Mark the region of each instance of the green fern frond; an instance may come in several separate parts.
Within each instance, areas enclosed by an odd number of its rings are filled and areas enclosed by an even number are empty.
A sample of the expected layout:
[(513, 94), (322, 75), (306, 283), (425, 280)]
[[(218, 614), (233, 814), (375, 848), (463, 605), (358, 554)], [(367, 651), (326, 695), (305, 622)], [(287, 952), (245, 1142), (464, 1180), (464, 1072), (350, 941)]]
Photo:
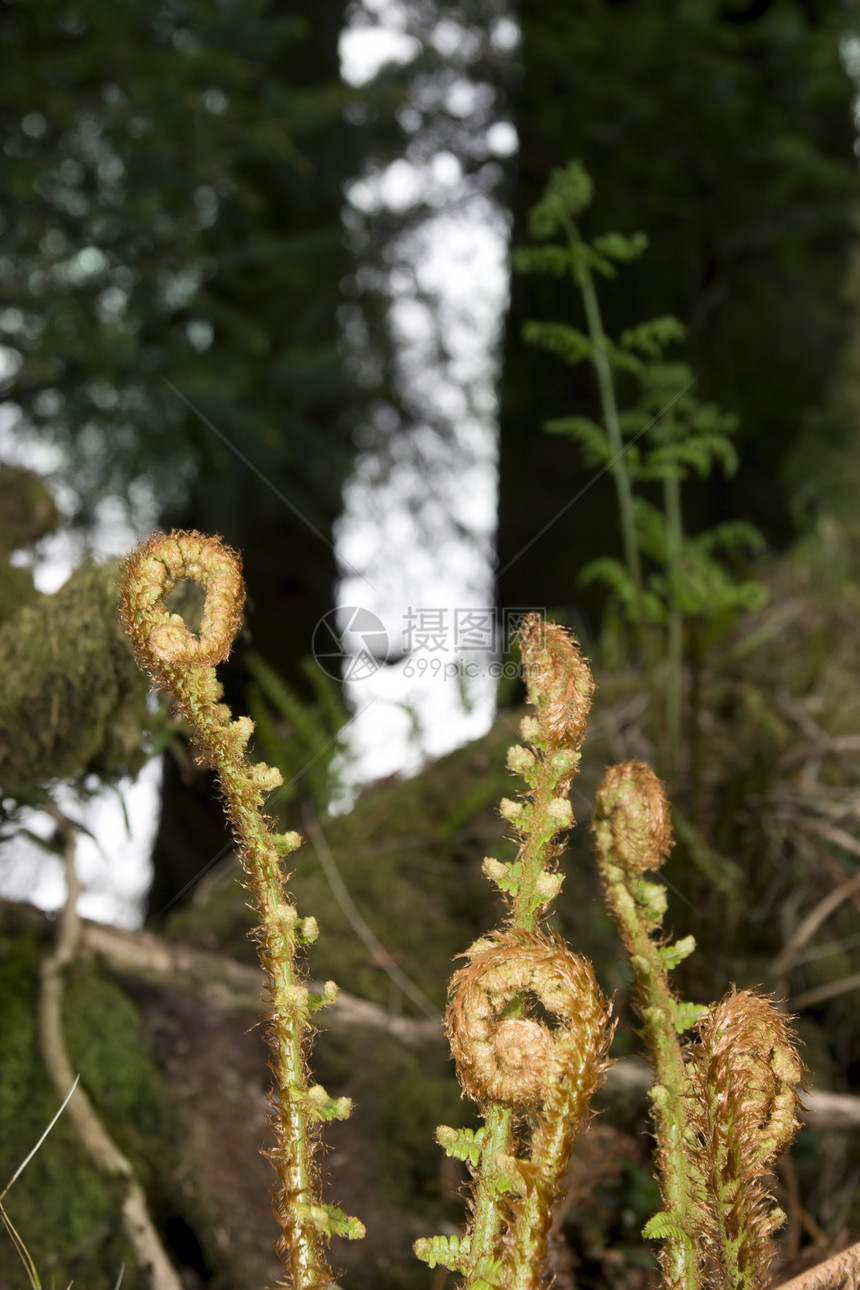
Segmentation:
[(468, 1237), (438, 1235), (433, 1237), (420, 1238), (413, 1244), (413, 1250), (417, 1257), (427, 1264), (432, 1270), (439, 1266), (454, 1272), (466, 1273), (468, 1265), (470, 1242)]

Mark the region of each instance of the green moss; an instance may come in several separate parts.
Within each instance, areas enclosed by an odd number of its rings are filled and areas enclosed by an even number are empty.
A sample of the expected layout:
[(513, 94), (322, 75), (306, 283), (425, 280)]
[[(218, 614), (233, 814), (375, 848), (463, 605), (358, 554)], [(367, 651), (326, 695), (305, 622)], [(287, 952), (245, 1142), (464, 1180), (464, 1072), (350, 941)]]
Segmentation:
[[(111, 1287), (125, 1263), (123, 1286), (144, 1290), (147, 1278), (135, 1269), (134, 1257), (121, 1232), (119, 1213), (121, 1198), (117, 1185), (94, 1170), (67, 1118), (61, 1118), (6, 1198), (7, 1211), (31, 1254), (44, 1285)], [(170, 1142), (169, 1114), (159, 1087), (157, 1072), (141, 1038), (139, 1018), (132, 1004), (116, 985), (96, 973), (83, 973), (69, 984), (67, 995), (67, 1036), (72, 1060), (104, 1120), (132, 1161), (142, 1182), (157, 1191), (156, 1166), (165, 1174), (165, 1142)], [(58, 1100), (42, 1065), (37, 1028), (39, 944), (31, 937), (0, 938), (0, 1178), (3, 1186), (33, 1147), (57, 1110)], [(23, 1285), (23, 1270), (9, 1238), (0, 1237), (0, 1284)]]
[(58, 525), (58, 513), (50, 492), (41, 478), (32, 471), (16, 467), (0, 466), (0, 623), (4, 623), (26, 606), (38, 601), (39, 595), (34, 585), (30, 568), (9, 565), (8, 558), (12, 552), (30, 546)]
[[(11, 1219), (30, 1252), (45, 1286), (64, 1286), (74, 1279), (76, 1284), (96, 1287), (113, 1285), (124, 1262), (124, 1286), (144, 1289), (145, 1280), (135, 1273), (132, 1251), (118, 1232), (118, 1200), (112, 1183), (94, 1171), (68, 1122), (61, 1118), (4, 1201)], [(0, 1067), (4, 1074), (0, 1089), (0, 1177), (5, 1183), (38, 1140), (57, 1109), (57, 1099), (42, 1066), (37, 1034), (38, 946), (28, 938), (0, 941)], [(0, 1239), (0, 1284), (24, 1284), (23, 1268), (9, 1238)]]
[(3, 465), (0, 469), (0, 556), (6, 556), (13, 551), (29, 546), (56, 528), (59, 521), (58, 513), (52, 496), (43, 479), (35, 472), (22, 468)]
[(110, 979), (98, 972), (82, 971), (67, 987), (65, 1023), (66, 1039), (73, 1065), (78, 1070), (100, 1115), (123, 1151), (131, 1158), (140, 1179), (146, 1185), (169, 1134), (169, 1110), (162, 1092), (159, 1074), (142, 1037), (140, 1016), (127, 995)]
[(134, 772), (144, 761), (142, 733), (147, 725), (145, 702), (149, 684), (136, 667), (130, 647), (116, 618), (117, 566), (81, 566), (60, 591), (23, 610), (0, 629), (0, 668), (5, 682), (0, 696), (0, 782), (4, 795), (27, 801), (39, 797), (40, 786), (52, 779), (80, 780), (90, 772), (107, 779)]

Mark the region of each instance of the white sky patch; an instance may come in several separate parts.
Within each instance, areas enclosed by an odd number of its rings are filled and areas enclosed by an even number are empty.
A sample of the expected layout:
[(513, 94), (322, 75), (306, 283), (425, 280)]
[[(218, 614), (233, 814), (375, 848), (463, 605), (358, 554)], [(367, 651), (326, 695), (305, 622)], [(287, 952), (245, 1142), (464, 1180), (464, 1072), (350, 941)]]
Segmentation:
[[(385, 209), (398, 213), (423, 202), (439, 211), (391, 249), (389, 326), (398, 346), (398, 379), (408, 425), (389, 427), (386, 447), (360, 457), (345, 491), (344, 513), (337, 527), (337, 547), (346, 567), (365, 573), (368, 581), (347, 575), (339, 587), (338, 604), (370, 609), (385, 625), (394, 662), (346, 685), (356, 715), (350, 733), (353, 785), (393, 773), (414, 773), (429, 756), (438, 756), (487, 731), (494, 717), (499, 623), (492, 624), (494, 647), (473, 648), (480, 633), (461, 632), (471, 613), (490, 615), (494, 599), (492, 571), (497, 499), (497, 410), (495, 380), (499, 334), (508, 294), (508, 224), (497, 204), (465, 182), (459, 158), (443, 147), (428, 157), (401, 157), (383, 168), (370, 163), (348, 189), (349, 202), (368, 216)], [(399, 0), (366, 0), (355, 8), (341, 42), (343, 76), (351, 85), (368, 84), (387, 61), (410, 62), (420, 51), (406, 32), (410, 8)], [(444, 91), (444, 110), (462, 119), (492, 109), (493, 88), (469, 77), (468, 65), (481, 49), (479, 35), (447, 15), (427, 35), (432, 46), (462, 72)], [(507, 158), (517, 150), (514, 125), (493, 120), (483, 131), (489, 155)], [(494, 20), (488, 40), (495, 51), (511, 52), (519, 41), (519, 26), (502, 15)], [(439, 629), (427, 636), (419, 629), (433, 621)], [(407, 128), (419, 129), (420, 115), (405, 107), (416, 119)], [(375, 423), (386, 435), (382, 413)]]
[[(136, 779), (120, 781), (115, 790), (103, 790), (89, 800), (81, 801), (66, 785), (58, 785), (51, 791), (57, 807), (72, 820), (81, 823), (94, 836), (78, 833), (76, 848), (76, 868), (82, 889), (77, 909), (83, 918), (131, 928), (141, 927), (145, 898), (152, 874), (149, 858), (158, 822), (158, 800), (161, 776), (160, 759), (150, 760)], [(26, 901), (48, 912), (62, 908), (66, 893), (63, 860), (21, 833), (0, 850), (0, 886), (4, 899)], [(55, 829), (54, 820), (44, 812), (29, 810), (22, 813), (21, 826), (39, 837), (50, 839)]]
[[(416, 285), (433, 303), (416, 295), (400, 294), (391, 301), (391, 326), (400, 346), (401, 385), (412, 404), (425, 407), (434, 425), (416, 421), (397, 444), (404, 457), (381, 478), (372, 454), (360, 460), (345, 493), (345, 511), (337, 531), (337, 550), (349, 564), (365, 573), (375, 592), (360, 578), (346, 577), (339, 589), (339, 603), (372, 609), (385, 625), (392, 654), (407, 657), (346, 687), (357, 714), (350, 735), (357, 781), (417, 771), (426, 758), (442, 754), (487, 731), (495, 713), (497, 624), (488, 627), (486, 648), (470, 648), (463, 628), (473, 610), (488, 618), (493, 608), (492, 555), (496, 521), (497, 441), (494, 355), (507, 294), (507, 226), (495, 205), (478, 195), (454, 213), (442, 212), (410, 236), (409, 255)], [(445, 338), (450, 360), (440, 367), (431, 352), (440, 329)], [(438, 422), (448, 425), (448, 434), (440, 435)], [(430, 635), (420, 629), (435, 624)]]
[(421, 43), (404, 29), (408, 26), (408, 11), (405, 6), (392, 0), (365, 0), (363, 9), (357, 8), (352, 20), (340, 34), (339, 51), (342, 79), (351, 86), (358, 87), (370, 83), (387, 64), (405, 65), (413, 61), (421, 52)]

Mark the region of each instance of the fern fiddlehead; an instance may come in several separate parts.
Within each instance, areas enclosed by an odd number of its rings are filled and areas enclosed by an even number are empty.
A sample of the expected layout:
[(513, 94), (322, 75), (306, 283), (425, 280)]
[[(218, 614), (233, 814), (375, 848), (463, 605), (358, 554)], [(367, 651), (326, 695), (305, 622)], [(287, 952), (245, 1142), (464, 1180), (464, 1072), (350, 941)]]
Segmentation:
[(701, 1172), (706, 1201), (701, 1234), (705, 1248), (705, 1285), (708, 1290), (753, 1290), (767, 1284), (774, 1251), (771, 1237), (786, 1217), (772, 1202), (767, 1185), (769, 1169), (790, 1144), (797, 1129), (798, 1086), (804, 1073), (790, 1021), (780, 1014), (772, 1000), (746, 990), (733, 990), (697, 1024), (697, 1042), (692, 1046), (688, 1066), (694, 1093), (690, 1119), (697, 1138), (696, 1162)]
[(696, 948), (692, 935), (672, 945), (662, 945), (652, 935), (660, 928), (666, 908), (666, 888), (644, 876), (661, 868), (672, 845), (668, 802), (662, 784), (647, 764), (634, 761), (610, 767), (598, 788), (592, 825), (597, 862), (607, 904), (630, 957), (643, 1031), (657, 1080), (651, 1092), (657, 1143), (657, 1160), (664, 1210), (650, 1221), (644, 1234), (661, 1239), (660, 1258), (666, 1290), (696, 1290), (699, 1285), (699, 1255), (694, 1241), (699, 1219), (697, 1190), (689, 1165), (692, 1138), (687, 1119), (689, 1085), (679, 1036), (706, 1010), (678, 999), (670, 986), (668, 971)]
[[(564, 882), (555, 865), (573, 817), (567, 795), (578, 761), (593, 689), (591, 674), (573, 639), (562, 629), (531, 614), (524, 620), (520, 641), (530, 701), (537, 711), (520, 726), (525, 742), (510, 749), (507, 767), (527, 785), (519, 800), (503, 799), (500, 809), (519, 842), (517, 858), (507, 864), (488, 857), (483, 870), (501, 891), (510, 909), (506, 927), (478, 940), (464, 955), (467, 962), (451, 981), (447, 1028), (463, 1089), (478, 1103), (485, 1123), (477, 1133), (441, 1126), (436, 1137), (447, 1153), (470, 1162), (475, 1177), (471, 1230), (462, 1238), (435, 1238), (416, 1242), (416, 1252), (428, 1262), (460, 1270), (469, 1289), (538, 1290), (555, 1197), (575, 1140), (585, 1122), (590, 1098), (606, 1067), (605, 1058), (612, 1032), (610, 1012), (587, 961), (571, 953), (560, 939), (539, 930)], [(529, 1014), (536, 1001), (554, 1027)]]
[[(363, 1225), (317, 1198), (314, 1151), (319, 1123), (350, 1114), (349, 1098), (331, 1099), (320, 1085), (309, 1086), (305, 1054), (315, 1009), (334, 1000), (337, 987), (329, 981), (322, 996), (312, 996), (304, 985), (297, 964), (297, 951), (317, 937), (315, 919), (300, 917), (286, 895), (283, 860), (302, 843), (298, 833), (276, 833), (264, 811), (265, 796), (282, 783), (280, 772), (262, 763), (250, 764), (245, 750), (254, 726), (249, 717), (234, 718), (223, 702), (214, 666), (228, 657), (241, 617), (245, 594), (239, 555), (215, 538), (178, 530), (169, 535), (156, 534), (128, 558), (121, 584), (120, 612), (140, 667), (149, 674), (157, 687), (172, 693), (203, 755), (214, 767), (240, 853), (246, 882), (260, 918), (256, 936), (271, 1003), (268, 1030), (274, 1085), (270, 1093), (275, 1147), (266, 1153), (279, 1177), (273, 1191), (274, 1207), (283, 1234), (277, 1248), (296, 1290), (323, 1290), (332, 1280), (324, 1253), (324, 1239), (332, 1235), (362, 1236)], [(177, 582), (184, 579), (201, 584), (206, 596), (199, 633), (193, 633), (181, 617), (171, 614), (164, 601)]]
[[(460, 1271), (469, 1290), (539, 1290), (554, 1197), (606, 1063), (612, 1018), (589, 964), (540, 927), (563, 883), (555, 865), (572, 818), (567, 793), (578, 762), (592, 691), (591, 673), (571, 636), (531, 614), (520, 636), (529, 697), (536, 711), (521, 723), (524, 743), (509, 750), (508, 768), (525, 782), (526, 790), (500, 807), (519, 844), (515, 861), (484, 860), (484, 869), (509, 905), (505, 926), (473, 943), (451, 984), (447, 1026), (463, 1087), (479, 1105), (485, 1124), (477, 1132), (440, 1126), (436, 1136), (448, 1154), (469, 1162), (474, 1180), (471, 1227), (464, 1236), (419, 1240), (415, 1250), (426, 1262)], [(630, 955), (645, 1032), (658, 1077), (652, 1093), (658, 1137), (657, 1160), (665, 1209), (647, 1224), (644, 1235), (662, 1239), (663, 1290), (759, 1290), (769, 1269), (771, 1234), (781, 1221), (766, 1192), (766, 1172), (793, 1135), (801, 1066), (790, 1029), (771, 1001), (742, 990), (709, 1009), (683, 1002), (670, 989), (667, 972), (695, 948), (692, 936), (667, 945), (656, 938), (665, 910), (665, 889), (645, 876), (661, 866), (671, 844), (668, 805), (662, 786), (645, 764), (632, 762), (608, 770), (599, 790), (593, 828), (606, 899)], [(299, 975), (296, 952), (318, 934), (314, 919), (300, 917), (286, 895), (282, 860), (301, 843), (298, 834), (277, 834), (263, 810), (265, 796), (282, 782), (278, 770), (248, 761), (245, 749), (254, 727), (247, 716), (234, 720), (222, 697), (214, 666), (228, 656), (245, 597), (239, 557), (217, 539), (178, 532), (156, 535), (127, 560), (120, 609), (140, 666), (175, 697), (204, 755), (215, 767), (260, 920), (256, 934), (272, 1003), (268, 1035), (272, 1051), (274, 1150), (267, 1152), (279, 1177), (273, 1194), (283, 1236), (278, 1248), (297, 1290), (323, 1290), (332, 1283), (322, 1244), (329, 1235), (363, 1236), (362, 1224), (317, 1199), (313, 1149), (319, 1122), (348, 1115), (350, 1104), (308, 1084), (305, 1054), (314, 1009), (335, 998), (331, 981), (321, 997), (311, 997)], [(207, 595), (198, 634), (166, 607), (165, 598), (181, 578), (202, 584)], [(678, 1036), (695, 1024), (699, 1040), (684, 1051)]]
[[(763, 1290), (772, 1256), (771, 1236), (784, 1217), (771, 1203), (766, 1184), (769, 1167), (790, 1142), (796, 1129), (797, 1084), (803, 1072), (793, 1033), (772, 1000), (748, 991), (734, 992), (710, 1008), (680, 1000), (669, 984), (669, 972), (696, 948), (692, 935), (669, 944), (656, 939), (666, 908), (666, 889), (645, 876), (662, 865), (672, 844), (668, 802), (662, 784), (646, 764), (633, 761), (609, 768), (598, 790), (593, 821), (596, 857), (607, 903), (629, 954), (644, 1035), (657, 1079), (651, 1093), (657, 1141), (656, 1160), (664, 1209), (650, 1219), (642, 1234), (661, 1241), (662, 1290)], [(683, 1049), (680, 1037), (693, 1026), (698, 1040)]]

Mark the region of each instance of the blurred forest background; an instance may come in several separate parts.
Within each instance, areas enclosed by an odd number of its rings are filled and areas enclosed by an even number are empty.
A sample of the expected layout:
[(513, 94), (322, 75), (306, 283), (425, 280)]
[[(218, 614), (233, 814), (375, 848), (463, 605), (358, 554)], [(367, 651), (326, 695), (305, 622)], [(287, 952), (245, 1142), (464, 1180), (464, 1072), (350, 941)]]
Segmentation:
[[(637, 1051), (625, 967), (595, 890), (585, 820), (604, 765), (635, 755), (652, 760), (673, 791), (677, 844), (666, 870), (674, 932), (695, 932), (700, 951), (680, 971), (687, 996), (708, 1001), (731, 983), (774, 990), (797, 1016), (813, 1087), (842, 1096), (802, 1134), (779, 1178), (785, 1276), (860, 1235), (859, 1103), (860, 875), (860, 331), (857, 246), (860, 13), (849, 0), (243, 0), (108, 0), (95, 6), (3, 0), (0, 229), (0, 666), (0, 830), (9, 847), (26, 834), (50, 864), (66, 851), (94, 793), (126, 788), (150, 757), (161, 756), (160, 804), (143, 932), (84, 926), (81, 950), (67, 974), (67, 1043), (92, 1099), (135, 1168), (183, 1285), (223, 1289), (275, 1277), (265, 1145), (265, 1059), (253, 1019), (258, 990), (236, 862), (209, 783), (167, 710), (150, 702), (114, 618), (117, 568), (87, 560), (172, 526), (218, 533), (243, 553), (250, 603), (224, 682), (231, 705), (256, 717), (260, 751), (288, 781), (272, 810), (309, 837), (293, 879), (299, 906), (324, 928), (309, 961), (313, 978), (335, 977), (350, 996), (319, 1040), (317, 1062), (330, 1091), (356, 1097), (356, 1116), (331, 1132), (331, 1195), (369, 1225), (368, 1241), (334, 1253), (355, 1287), (443, 1289), (444, 1281), (411, 1259), (412, 1239), (460, 1220), (460, 1176), (432, 1142), (435, 1124), (464, 1114), (437, 1027), (453, 957), (497, 917), (479, 865), (506, 845), (496, 809), (523, 698), (512, 683), (468, 693), (447, 682), (442, 758), (402, 696), (396, 748), (408, 776), (349, 772), (350, 731), (364, 694), (312, 662), (316, 625), (339, 604), (363, 605), (399, 621), (414, 606), (543, 607), (578, 632), (600, 687), (573, 804), (577, 828), (557, 928), (594, 959), (603, 988), (617, 991), (620, 1059)], [(693, 369), (696, 398), (736, 414), (738, 469), (697, 474), (683, 487), (685, 531), (694, 538), (741, 519), (761, 532), (758, 554), (728, 552), (721, 568), (729, 584), (760, 583), (747, 608), (706, 597), (685, 608), (677, 667), (645, 656), (618, 599), (580, 570), (623, 551), (613, 475), (542, 424), (560, 416), (601, 417), (594, 372), (523, 342), (529, 320), (584, 322), (569, 280), (507, 273), (507, 249), (528, 242), (528, 216), (554, 169), (580, 158), (595, 182), (582, 234), (645, 232), (649, 250), (598, 289), (607, 334), (671, 313), (688, 329), (671, 357)], [(637, 1290), (653, 1283), (653, 1262), (638, 1233), (658, 1202), (647, 1159), (642, 1088), (612, 1082), (569, 1180), (554, 1253), (558, 1285)], [(145, 1286), (115, 1222), (115, 1195), (62, 1121), (5, 1202), (46, 1283)], [(38, 1048), (39, 966), (52, 952), (56, 921), (20, 899), (0, 914), (0, 1184), (26, 1155), (58, 1105)], [(11, 1241), (0, 1244), (0, 1288), (19, 1286), (23, 1275)], [(681, 693), (681, 737), (668, 747), (661, 696)], [(76, 565), (61, 590), (36, 589), (51, 561)], [(412, 660), (395, 637), (380, 685)], [(643, 541), (648, 573), (660, 582), (660, 548)]]

